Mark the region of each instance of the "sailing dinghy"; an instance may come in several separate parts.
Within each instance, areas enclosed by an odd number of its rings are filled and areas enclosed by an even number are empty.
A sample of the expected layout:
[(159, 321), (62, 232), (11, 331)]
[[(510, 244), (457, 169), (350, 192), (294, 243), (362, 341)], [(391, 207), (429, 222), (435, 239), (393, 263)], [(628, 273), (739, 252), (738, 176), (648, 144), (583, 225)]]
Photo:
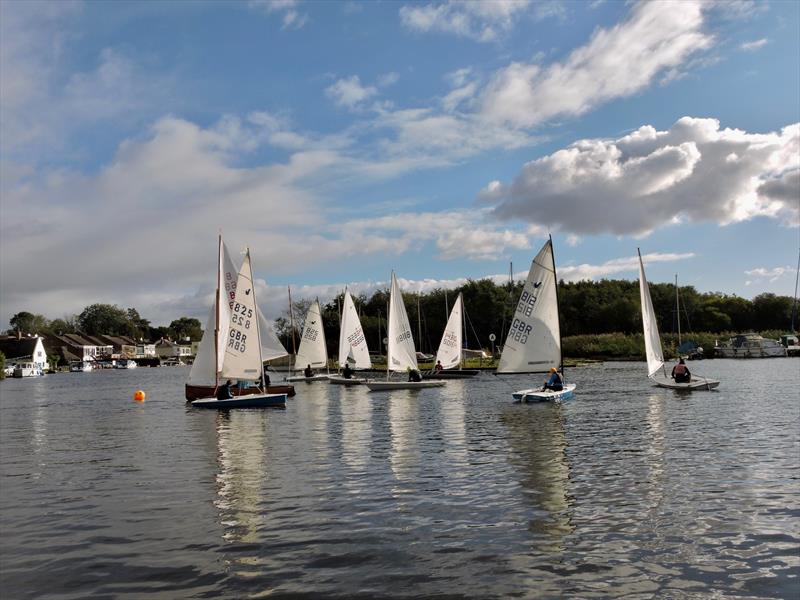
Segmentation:
[(442, 365), (442, 370), (423, 374), (423, 379), (460, 379), (474, 377), (480, 372), (474, 369), (463, 369), (463, 324), (464, 320), (463, 299), (463, 294), (459, 293), (448, 320), (436, 355), (436, 363)]
[[(346, 289), (343, 305), (339, 343), (339, 362), (340, 368), (347, 364), (354, 369), (368, 369), (372, 366), (365, 337), (356, 308), (349, 291)], [(349, 386), (363, 384), (367, 379), (355, 377), (347, 378), (340, 375), (331, 375), (329, 379), (330, 383)]]
[[(215, 372), (218, 378), (255, 383), (261, 382), (263, 371), (262, 343), (260, 330), (261, 326), (255, 296), (250, 256), (248, 248), (237, 278), (232, 306), (221, 300), (222, 278), (218, 277), (216, 322), (214, 329), (214, 347)], [(269, 394), (257, 387), (243, 388), (237, 397), (229, 399), (206, 398), (191, 401), (193, 407), (222, 409), (243, 408), (285, 407), (287, 393)], [(224, 247), (220, 238), (220, 251)], [(222, 256), (220, 252), (220, 265), (222, 265)]]
[[(328, 358), (320, 304), (316, 299), (308, 311), (301, 336), (300, 344), (295, 359), (295, 370), (305, 369), (308, 364), (312, 368), (328, 368)], [(304, 375), (291, 376), (285, 379), (290, 382), (304, 381), (308, 382), (321, 381), (328, 381), (330, 374), (312, 374), (309, 378)]]
[(401, 292), (394, 272), (392, 272), (390, 297), (388, 332), (387, 365), (387, 381), (368, 381), (364, 384), (372, 391), (383, 391), (399, 389), (418, 389), (443, 386), (446, 382), (441, 380), (407, 381), (389, 380), (390, 372), (406, 373), (410, 370), (418, 370), (415, 346)]
[(648, 376), (657, 386), (671, 389), (688, 391), (697, 390), (710, 390), (719, 386), (719, 381), (692, 374), (690, 382), (678, 383), (667, 374), (660, 339), (657, 323), (648, 284), (646, 278), (640, 251), (637, 249), (639, 257), (639, 273), (640, 295), (645, 346), (648, 369)]
[[(227, 247), (219, 235), (219, 243), (217, 273), (217, 290), (188, 380), (185, 386), (185, 396), (187, 401), (209, 398), (214, 398), (220, 378), (220, 371), (225, 351), (225, 343), (237, 285), (238, 271)], [(266, 361), (289, 355), (282, 345), (259, 308), (256, 307), (259, 323), (262, 348), (262, 358)], [(290, 385), (269, 385), (266, 392), (277, 394), (285, 393), (290, 397), (295, 395), (294, 387)], [(250, 390), (234, 387), (233, 391), (234, 395), (249, 393)]]
[[(550, 238), (533, 260), (508, 333), (503, 347), (500, 363), (497, 369), (497, 374), (528, 373), (546, 373), (553, 367), (561, 371), (563, 380), (562, 355), (556, 273), (552, 243)], [(563, 383), (562, 391), (544, 390), (537, 388), (523, 389), (513, 393), (513, 399), (523, 402), (544, 402), (572, 399), (576, 384)]]

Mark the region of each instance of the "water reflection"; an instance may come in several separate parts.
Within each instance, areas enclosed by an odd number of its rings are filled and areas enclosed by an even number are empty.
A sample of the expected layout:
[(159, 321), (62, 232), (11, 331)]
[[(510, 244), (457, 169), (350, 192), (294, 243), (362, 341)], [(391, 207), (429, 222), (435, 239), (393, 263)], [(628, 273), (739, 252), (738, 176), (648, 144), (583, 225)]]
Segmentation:
[[(416, 392), (406, 391), (395, 391), (390, 394), (389, 403), (389, 420), (391, 443), (389, 458), (392, 472), (397, 483), (408, 482), (413, 479), (413, 471), (418, 465), (419, 451), (417, 440), (419, 423), (418, 414), (418, 398)], [(401, 486), (395, 486), (394, 493), (401, 493), (406, 490)]]
[(508, 459), (516, 472), (526, 497), (534, 509), (528, 523), (528, 529), (533, 534), (537, 551), (558, 552), (565, 550), (564, 538), (573, 531), (571, 501), (568, 492), (570, 473), (570, 464), (566, 453), (567, 445), (563, 405), (553, 404), (511, 406), (499, 417), (507, 430), (511, 451)]

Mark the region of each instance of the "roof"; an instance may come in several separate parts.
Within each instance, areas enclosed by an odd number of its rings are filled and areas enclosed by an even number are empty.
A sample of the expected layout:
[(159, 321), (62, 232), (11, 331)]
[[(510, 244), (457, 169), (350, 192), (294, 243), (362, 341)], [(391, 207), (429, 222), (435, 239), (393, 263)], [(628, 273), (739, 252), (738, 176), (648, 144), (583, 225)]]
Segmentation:
[(12, 336), (0, 338), (0, 351), (4, 354), (7, 359), (16, 359), (20, 358), (33, 357), (36, 347), (39, 338), (33, 337), (26, 337), (18, 339)]

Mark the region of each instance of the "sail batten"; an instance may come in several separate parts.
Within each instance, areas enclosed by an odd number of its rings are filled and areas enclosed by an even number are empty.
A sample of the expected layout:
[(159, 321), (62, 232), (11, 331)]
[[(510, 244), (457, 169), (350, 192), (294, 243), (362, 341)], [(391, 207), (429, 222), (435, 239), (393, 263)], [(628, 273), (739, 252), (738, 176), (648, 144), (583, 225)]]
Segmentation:
[(555, 267), (552, 249), (552, 242), (548, 240), (533, 260), (508, 333), (503, 348), (497, 373), (526, 373), (545, 372), (552, 368), (559, 368), (561, 364), (561, 343), (557, 296)]

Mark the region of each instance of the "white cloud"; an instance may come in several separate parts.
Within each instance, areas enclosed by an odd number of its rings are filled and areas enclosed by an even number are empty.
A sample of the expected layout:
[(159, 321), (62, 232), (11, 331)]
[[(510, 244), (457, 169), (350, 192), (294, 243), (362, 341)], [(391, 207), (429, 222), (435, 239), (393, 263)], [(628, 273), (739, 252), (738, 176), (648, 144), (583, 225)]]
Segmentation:
[(543, 223), (577, 234), (611, 233), (616, 234), (641, 234), (670, 223), (685, 221), (727, 224), (765, 215), (791, 225), (800, 221), (800, 124), (789, 125), (777, 133), (753, 134), (733, 129), (721, 129), (717, 120), (683, 117), (665, 132), (646, 125), (618, 140), (580, 140), (550, 155), (527, 163), (510, 187), (492, 181), (478, 196), (483, 200), (496, 203), (495, 214), (502, 219), (516, 218), (535, 223)]
[[(499, 36), (512, 28), (519, 14), (524, 13), (531, 4), (530, 0), (474, 0), (467, 2), (451, 0), (443, 3), (404, 5), (400, 10), (401, 23), (407, 28), (419, 32), (440, 32), (453, 34), (482, 42), (495, 41)], [(535, 11), (534, 17), (542, 19), (552, 16), (561, 16), (562, 12), (556, 8), (561, 4), (557, 2), (547, 2)]]
[(297, 9), (301, 3), (297, 0), (249, 0), (248, 6), (266, 12), (267, 14), (278, 13), (282, 14), (282, 29), (300, 29), (308, 22), (308, 14), (300, 13)]
[[(639, 260), (638, 255), (610, 260), (598, 265), (587, 264), (558, 266), (558, 278), (567, 281), (592, 280), (628, 272), (637, 272), (639, 268)], [(694, 257), (694, 253), (652, 253), (641, 256), (645, 264), (661, 262), (671, 262), (688, 259)]]
[(713, 38), (702, 31), (703, 19), (703, 4), (698, 2), (683, 2), (679, 11), (669, 2), (647, 2), (636, 5), (629, 20), (612, 28), (596, 30), (588, 44), (573, 51), (564, 62), (544, 67), (534, 63), (513, 63), (496, 74), (482, 96), (482, 112), (487, 119), (523, 127), (533, 127), (557, 116), (575, 116), (583, 114), (600, 104), (616, 98), (631, 96), (649, 85), (661, 74), (682, 64), (695, 53), (710, 47)]
[(347, 78), (339, 79), (325, 90), (327, 96), (334, 100), (337, 105), (346, 107), (352, 109), (377, 94), (377, 88), (370, 86), (362, 86), (360, 79), (356, 74)]
[[(770, 283), (772, 283), (785, 276), (792, 275), (796, 272), (794, 269), (788, 266), (784, 267), (765, 268), (761, 267), (744, 271), (745, 274), (751, 276), (757, 280), (762, 279), (768, 279)], [(753, 283), (750, 280), (748, 284)]]
[(748, 51), (754, 51), (759, 49), (766, 45), (768, 41), (765, 37), (760, 39), (743, 43), (739, 46), (741, 50)]

